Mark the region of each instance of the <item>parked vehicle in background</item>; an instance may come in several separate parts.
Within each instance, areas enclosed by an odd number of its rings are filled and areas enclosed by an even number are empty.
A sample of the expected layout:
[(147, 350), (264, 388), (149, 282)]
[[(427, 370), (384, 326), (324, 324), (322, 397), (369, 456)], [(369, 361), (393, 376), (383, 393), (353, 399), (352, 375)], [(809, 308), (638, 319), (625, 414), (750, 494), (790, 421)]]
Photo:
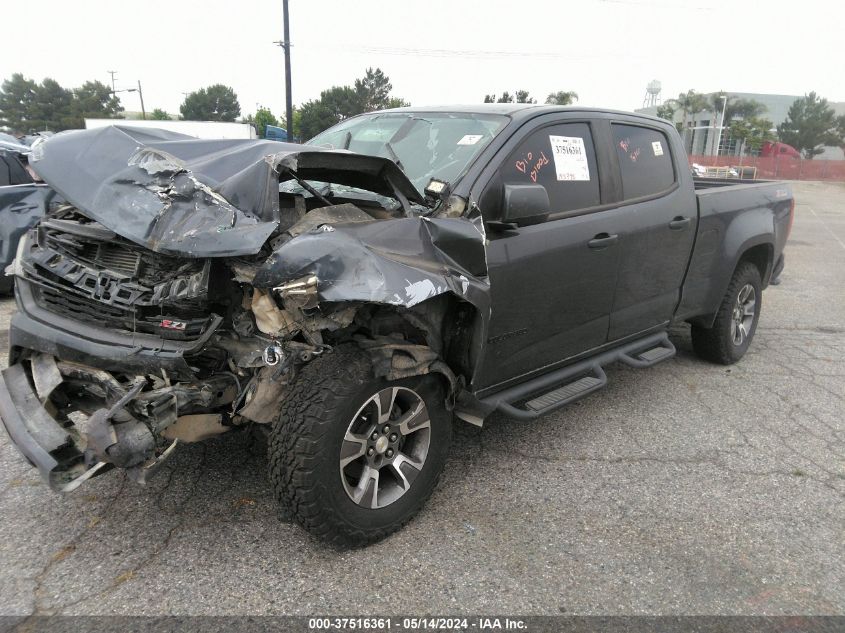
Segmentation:
[(25, 237), (14, 265), (19, 311), (11, 318), (10, 364), (0, 379), (0, 416), (13, 441), (55, 490), (69, 490), (116, 466), (141, 483), (183, 442), (251, 426), (269, 429), (269, 473), (277, 500), (310, 532), (337, 544), (362, 545), (381, 538), (409, 522), (434, 490), (448, 453), (454, 417), (479, 425), (495, 410), (518, 420), (534, 420), (606, 385), (605, 367), (615, 361), (643, 369), (675, 355), (667, 333), (671, 323), (691, 322), (693, 349), (704, 359), (728, 365), (742, 359), (755, 335), (764, 289), (781, 270), (795, 202), (784, 183), (730, 184), (713, 179), (693, 181), (676, 127), (663, 119), (580, 107), (499, 104), (488, 106), (400, 109), (351, 117), (301, 146), (267, 141), (190, 141), (167, 132), (114, 127), (55, 136), (42, 145), (34, 167), (69, 203), (51, 212)]
[(269, 140), (273, 140), (283, 142), (287, 142), (287, 133), (286, 129), (278, 126), (272, 125), (265, 125), (265, 131), (264, 138)]
[(21, 140), (7, 133), (0, 132), (0, 150), (5, 151), (14, 152), (19, 154), (24, 153), (28, 153), (30, 149), (28, 144)]
[[(0, 148), (0, 294), (7, 294), (12, 291), (14, 277), (5, 275), (6, 268), (13, 262), (20, 238), (42, 217), (53, 201), (57, 199), (55, 191), (47, 185), (36, 182), (27, 167), (25, 155), (17, 149), (12, 150)], [(28, 153), (29, 147), (23, 146)]]
[(799, 151), (790, 145), (779, 142), (765, 141), (760, 148), (760, 157), (777, 157), (793, 159), (801, 159), (801, 155)]

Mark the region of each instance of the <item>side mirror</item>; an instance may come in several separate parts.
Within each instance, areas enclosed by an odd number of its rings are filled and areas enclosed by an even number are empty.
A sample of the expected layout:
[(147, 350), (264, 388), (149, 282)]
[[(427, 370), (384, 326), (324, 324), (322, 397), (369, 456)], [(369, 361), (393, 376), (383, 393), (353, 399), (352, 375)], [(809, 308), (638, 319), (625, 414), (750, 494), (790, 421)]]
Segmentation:
[(503, 221), (507, 223), (512, 223), (518, 226), (527, 226), (541, 223), (546, 221), (550, 213), (550, 203), (547, 191), (541, 184), (526, 184), (522, 185), (506, 184), (504, 188)]

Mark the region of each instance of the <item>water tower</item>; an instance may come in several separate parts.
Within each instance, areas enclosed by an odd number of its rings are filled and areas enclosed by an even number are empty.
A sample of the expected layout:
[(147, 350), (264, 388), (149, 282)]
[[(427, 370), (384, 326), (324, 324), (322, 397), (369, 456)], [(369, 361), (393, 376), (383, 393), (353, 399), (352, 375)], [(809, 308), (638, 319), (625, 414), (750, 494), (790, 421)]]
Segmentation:
[(647, 84), (646, 92), (643, 103), (643, 107), (658, 106), (661, 101), (660, 95), (662, 87), (660, 80), (653, 80)]

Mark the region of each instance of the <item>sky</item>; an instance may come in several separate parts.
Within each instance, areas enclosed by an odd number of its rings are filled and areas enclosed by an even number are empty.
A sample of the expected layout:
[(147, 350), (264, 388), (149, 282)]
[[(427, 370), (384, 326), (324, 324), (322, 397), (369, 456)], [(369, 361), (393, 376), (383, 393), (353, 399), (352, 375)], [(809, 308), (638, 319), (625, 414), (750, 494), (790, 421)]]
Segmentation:
[[(648, 81), (660, 80), (664, 100), (687, 90), (798, 94), (814, 91), (832, 101), (845, 101), (845, 68), (842, 45), (845, 4), (839, 0), (579, 0), (446, 1), (442, 0), (290, 0), (293, 104), (319, 97), (320, 91), (334, 85), (352, 84), (369, 67), (379, 67), (391, 78), (393, 93), (417, 105), (482, 102), (485, 94), (525, 89), (542, 102), (551, 91), (575, 90), (582, 105), (628, 110), (642, 107)], [(95, 79), (111, 84), (110, 71), (116, 71), (116, 89), (133, 87), (141, 80), (146, 109), (161, 108), (175, 114), (186, 93), (217, 82), (233, 86), (245, 116), (263, 105), (282, 118), (285, 104), (283, 51), (274, 42), (282, 39), (282, 0), (276, 0), (111, 2), (39, 0), (3, 2), (4, 28), (0, 48), (0, 80), (17, 71), (38, 81), (50, 76), (68, 88)], [(121, 93), (126, 110), (140, 110), (137, 93)]]

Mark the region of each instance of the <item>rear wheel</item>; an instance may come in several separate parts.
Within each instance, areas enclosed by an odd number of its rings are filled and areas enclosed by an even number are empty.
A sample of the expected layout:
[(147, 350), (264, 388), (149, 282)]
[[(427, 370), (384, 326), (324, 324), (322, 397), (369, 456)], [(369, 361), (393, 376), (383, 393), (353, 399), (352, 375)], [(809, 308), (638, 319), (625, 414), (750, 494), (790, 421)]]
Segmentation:
[(268, 446), (271, 482), (278, 500), (302, 526), (315, 535), (338, 545), (363, 545), (378, 540), (399, 529), (415, 515), (433, 491), (445, 463), (451, 436), (451, 423), (444, 405), (445, 395), (441, 381), (433, 374), (394, 381), (373, 378), (368, 355), (356, 347), (345, 345), (310, 363), (301, 372), (282, 405), (281, 414), (272, 429)]
[(753, 338), (759, 318), (762, 297), (760, 273), (756, 266), (748, 262), (743, 262), (738, 267), (733, 276), (712, 327), (708, 328), (693, 325), (691, 329), (693, 348), (698, 356), (709, 361), (722, 364), (733, 364), (744, 356)]

